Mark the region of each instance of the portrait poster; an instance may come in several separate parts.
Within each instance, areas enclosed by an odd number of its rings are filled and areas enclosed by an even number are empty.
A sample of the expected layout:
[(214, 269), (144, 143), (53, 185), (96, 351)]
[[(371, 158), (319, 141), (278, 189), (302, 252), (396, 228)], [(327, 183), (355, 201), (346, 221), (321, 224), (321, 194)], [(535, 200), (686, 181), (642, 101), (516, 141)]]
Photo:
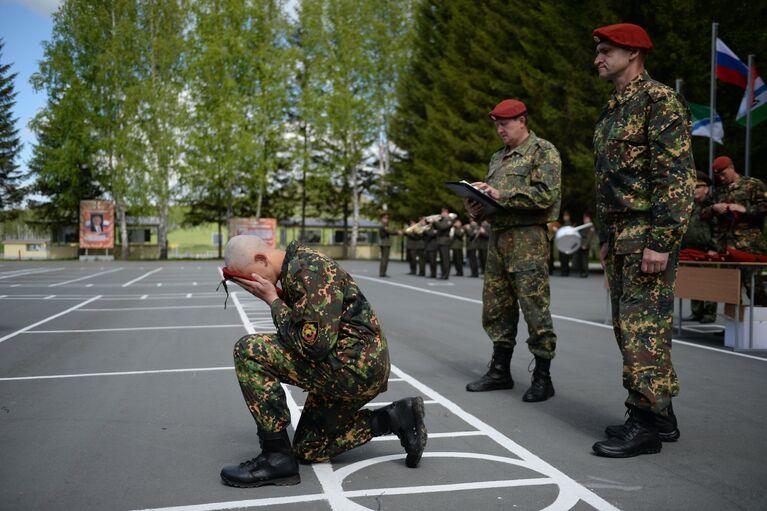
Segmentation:
[(229, 234), (230, 238), (237, 235), (254, 235), (261, 238), (271, 247), (275, 247), (275, 241), (277, 221), (275, 218), (263, 218), (257, 219), (252, 217), (250, 218), (231, 218), (229, 225)]
[(80, 248), (93, 249), (114, 249), (114, 202), (110, 201), (94, 200), (80, 201)]

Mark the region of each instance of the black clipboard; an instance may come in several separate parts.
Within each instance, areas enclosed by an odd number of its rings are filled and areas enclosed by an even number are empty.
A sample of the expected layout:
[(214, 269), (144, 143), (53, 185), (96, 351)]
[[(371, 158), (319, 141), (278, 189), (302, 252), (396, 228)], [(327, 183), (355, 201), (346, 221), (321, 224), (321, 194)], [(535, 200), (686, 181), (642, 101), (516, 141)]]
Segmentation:
[(456, 182), (444, 182), (445, 186), (456, 194), (462, 197), (471, 199), (479, 203), (483, 206), (483, 212), (489, 215), (506, 211), (506, 208), (490, 196), (476, 188), (466, 181), (458, 181)]

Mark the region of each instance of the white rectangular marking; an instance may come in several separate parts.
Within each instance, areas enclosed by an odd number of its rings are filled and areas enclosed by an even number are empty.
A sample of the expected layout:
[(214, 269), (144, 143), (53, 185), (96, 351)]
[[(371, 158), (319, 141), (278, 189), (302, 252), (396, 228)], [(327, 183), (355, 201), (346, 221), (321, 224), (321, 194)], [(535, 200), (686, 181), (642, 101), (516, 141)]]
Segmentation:
[(111, 273), (117, 272), (122, 270), (122, 266), (117, 268), (89, 275), (79, 278), (61, 282), (52, 284), (47, 287), (56, 287), (67, 284), (84, 280)]
[(241, 328), (242, 324), (225, 324), (223, 325), (200, 325), (194, 326), (190, 325), (174, 326), (141, 327), (119, 328), (93, 329), (52, 330), (29, 330), (19, 333), (32, 334), (47, 334), (70, 333), (114, 332), (123, 331), (121, 332), (135, 331), (168, 330), (195, 329), (224, 328), (233, 328), (237, 327)]

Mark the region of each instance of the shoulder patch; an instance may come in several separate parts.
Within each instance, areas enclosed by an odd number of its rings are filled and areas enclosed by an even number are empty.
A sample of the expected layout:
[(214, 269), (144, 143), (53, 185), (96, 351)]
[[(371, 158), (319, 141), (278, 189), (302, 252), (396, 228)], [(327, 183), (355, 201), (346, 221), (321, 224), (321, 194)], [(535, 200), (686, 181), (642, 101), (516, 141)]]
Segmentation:
[(309, 346), (313, 345), (317, 338), (318, 334), (318, 326), (319, 326), (317, 321), (310, 321), (308, 322), (304, 322), (301, 328), (301, 336), (304, 342)]

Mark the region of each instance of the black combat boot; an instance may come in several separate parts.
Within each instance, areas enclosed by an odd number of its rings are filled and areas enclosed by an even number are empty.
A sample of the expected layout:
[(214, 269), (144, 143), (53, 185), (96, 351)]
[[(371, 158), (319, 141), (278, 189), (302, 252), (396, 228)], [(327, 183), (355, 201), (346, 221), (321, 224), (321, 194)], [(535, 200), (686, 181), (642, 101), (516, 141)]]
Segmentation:
[(494, 346), (492, 358), (488, 366), (489, 368), (488, 372), (479, 379), (466, 385), (466, 390), (472, 392), (480, 392), (504, 389), (513, 389), (514, 383), (510, 371), (510, 363), (513, 352), (513, 348)]
[[(680, 439), (680, 430), (678, 429), (677, 420), (673, 411), (672, 403), (666, 409), (667, 415), (654, 414), (655, 424), (658, 430), (658, 437), (663, 442), (672, 442)], [(607, 426), (605, 430), (606, 435), (611, 438), (624, 438), (630, 417), (625, 424)]]
[(423, 399), (419, 397), (411, 397), (396, 401), (374, 412), (371, 423), (374, 436), (380, 436), (393, 433), (399, 437), (401, 444), (407, 453), (406, 462), (407, 467), (414, 468), (418, 465), (427, 442), (427, 430), (423, 421), (425, 414)]
[(299, 465), (292, 451), (291, 445), (286, 429), (279, 432), (268, 433), (259, 431), (258, 435), (262, 451), (257, 457), (239, 464), (224, 467), (221, 472), (221, 478), (224, 484), (237, 487), (258, 487), (266, 485), (294, 485), (300, 483)]
[(643, 454), (653, 454), (661, 451), (662, 444), (658, 436), (655, 416), (652, 412), (631, 407), (629, 411), (629, 418), (624, 426), (626, 431), (622, 438), (613, 438), (595, 443), (592, 448), (595, 453), (599, 456), (615, 458), (622, 458), (631, 457)]
[(550, 369), (551, 359), (546, 359), (536, 356), (535, 359), (535, 368), (533, 372), (532, 381), (531, 385), (523, 396), (523, 401), (528, 402), (537, 402), (544, 401), (553, 396), (555, 392), (550, 375)]

